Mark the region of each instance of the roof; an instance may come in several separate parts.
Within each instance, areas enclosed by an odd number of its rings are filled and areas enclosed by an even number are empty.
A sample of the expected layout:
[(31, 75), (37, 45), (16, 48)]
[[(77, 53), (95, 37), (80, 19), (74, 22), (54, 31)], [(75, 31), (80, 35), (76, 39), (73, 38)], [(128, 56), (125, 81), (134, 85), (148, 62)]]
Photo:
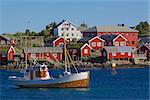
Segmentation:
[(93, 27), (88, 29), (83, 32), (139, 32), (136, 30), (128, 27), (122, 26), (95, 26)]
[(3, 35), (0, 35), (2, 37), (6, 39), (6, 40), (10, 40), (11, 39)]
[(94, 37), (85, 37), (81, 38), (78, 42), (81, 43), (86, 43), (91, 39)]
[(66, 21), (76, 27), (76, 26), (69, 21), (67, 20), (62, 20), (56, 27), (56, 28)]
[(101, 38), (97, 36), (94, 37), (88, 41), (90, 42), (97, 38), (102, 41), (104, 42), (106, 41)]
[(78, 30), (82, 32), (88, 29), (90, 27), (87, 27), (81, 26), (77, 28)]
[(105, 35), (101, 35), (100, 38), (108, 42), (112, 42), (114, 38), (115, 38), (119, 35), (113, 35), (115, 34), (107, 35), (109, 34)]
[(64, 40), (68, 42), (70, 41), (66, 39), (63, 38), (65, 37), (61, 37), (59, 36), (54, 40), (52, 41), (55, 42), (62, 38)]
[(150, 41), (150, 37), (139, 37), (139, 41), (143, 42), (144, 44), (148, 43), (149, 45)]
[(63, 52), (62, 48), (58, 47), (30, 47), (32, 48), (28, 48), (24, 49), (24, 52), (27, 53), (42, 53), (53, 52), (57, 53), (58, 52)]
[(133, 50), (131, 46), (106, 46), (103, 48), (105, 48), (107, 52), (113, 52), (111, 53), (115, 52), (113, 53), (118, 52), (133, 52)]
[(67, 48), (72, 49), (77, 49), (81, 48), (84, 44), (85, 43), (71, 43), (67, 45)]
[(138, 48), (138, 49), (144, 46), (150, 50), (150, 44), (141, 44)]
[(81, 47), (81, 51), (85, 46), (87, 46), (92, 50), (91, 46), (86, 43)]
[(5, 47), (0, 47), (0, 53), (5, 53), (5, 55), (8, 51), (10, 47), (11, 46), (3, 46)]
[(125, 41), (128, 41), (125, 37), (120, 34), (112, 40), (115, 41), (118, 37), (122, 37)]

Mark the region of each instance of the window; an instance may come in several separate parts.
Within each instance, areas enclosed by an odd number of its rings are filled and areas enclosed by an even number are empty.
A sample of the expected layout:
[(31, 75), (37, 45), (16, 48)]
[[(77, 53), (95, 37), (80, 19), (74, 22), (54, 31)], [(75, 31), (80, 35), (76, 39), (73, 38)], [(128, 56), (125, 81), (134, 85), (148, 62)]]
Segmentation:
[(121, 55), (125, 55), (125, 52), (121, 52)]
[(36, 54), (31, 54), (31, 58), (36, 58)]
[(72, 36), (74, 36), (74, 33), (72, 33)]
[(91, 46), (95, 47), (93, 46), (96, 46), (96, 42), (93, 42), (92, 41)]
[(68, 30), (68, 28), (65, 29)]
[(116, 56), (116, 53), (114, 52), (112, 52), (112, 56)]
[(124, 42), (120, 42), (120, 46), (124, 46)]
[(101, 46), (103, 44), (101, 42), (97, 42), (97, 46)]
[(87, 54), (88, 54), (88, 49), (84, 49), (84, 53)]
[(77, 53), (77, 50), (75, 49), (73, 49), (73, 53)]
[(134, 33), (131, 35), (134, 36)]
[(132, 44), (134, 44), (134, 41), (132, 41)]
[(6, 44), (5, 40), (1, 40), (1, 44), (4, 45)]
[(63, 32), (62, 35), (63, 36), (64, 36)]
[(66, 35), (68, 38), (69, 34), (69, 33), (67, 33)]
[(131, 36), (130, 32), (128, 35), (129, 36)]
[(71, 29), (74, 30), (74, 28)]
[(52, 53), (52, 55), (56, 58), (57, 57), (57, 53)]
[(119, 42), (115, 42), (115, 46), (119, 46)]
[(63, 30), (64, 30), (64, 28), (60, 29)]
[(6, 57), (6, 54), (2, 54), (2, 57)]
[(131, 52), (128, 52), (128, 56), (131, 56)]

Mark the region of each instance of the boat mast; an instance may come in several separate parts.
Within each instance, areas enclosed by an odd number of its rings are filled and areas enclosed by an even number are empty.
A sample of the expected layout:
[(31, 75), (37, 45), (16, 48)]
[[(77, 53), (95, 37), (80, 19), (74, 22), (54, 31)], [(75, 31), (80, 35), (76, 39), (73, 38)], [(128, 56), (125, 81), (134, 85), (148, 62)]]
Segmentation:
[(67, 72), (67, 60), (66, 55), (67, 57), (66, 47), (66, 43), (65, 39), (66, 41), (65, 35), (66, 35), (64, 31), (64, 51), (65, 63), (64, 61), (65, 67), (65, 72)]
[[(25, 53), (25, 69), (27, 69), (27, 53)], [(26, 49), (27, 51), (27, 37), (25, 36)]]

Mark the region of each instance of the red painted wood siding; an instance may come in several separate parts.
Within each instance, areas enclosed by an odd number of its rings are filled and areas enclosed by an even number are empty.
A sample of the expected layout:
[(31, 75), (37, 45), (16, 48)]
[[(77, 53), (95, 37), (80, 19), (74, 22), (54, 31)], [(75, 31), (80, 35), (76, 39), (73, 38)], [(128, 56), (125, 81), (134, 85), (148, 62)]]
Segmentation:
[[(60, 62), (62, 59), (62, 53), (56, 53), (56, 57), (55, 57), (50, 53), (45, 53), (43, 54), (39, 53), (34, 54), (37, 56), (35, 56), (37, 60), (40, 59), (44, 58), (43, 59), (51, 60), (55, 60), (55, 58), (59, 60)], [(28, 60), (29, 59), (33, 58), (32, 57), (31, 55), (33, 54), (29, 53), (27, 55)], [(24, 53), (24, 55), (25, 55), (25, 54)]]
[(62, 54), (61, 53), (57, 53), (57, 57), (58, 61), (62, 61)]
[(150, 60), (150, 50), (144, 45), (142, 46), (139, 48), (138, 47), (137, 53), (140, 54), (144, 54), (146, 52), (147, 53), (146, 57), (147, 55), (147, 60)]
[(43, 56), (39, 53), (36, 53), (36, 59), (41, 59), (42, 57)]
[(64, 39), (63, 38), (59, 38), (58, 40), (54, 42), (53, 47), (59, 47), (60, 44), (64, 44)]
[(124, 42), (124, 46), (126, 46), (126, 42), (120, 35), (116, 40), (115, 38), (114, 44), (115, 46), (115, 42), (118, 42), (119, 43), (118, 46), (121, 46), (121, 42)]
[(7, 56), (8, 60), (14, 60), (14, 51), (11, 47), (8, 53), (8, 58)]
[(106, 34), (111, 35), (112, 34), (119, 35), (120, 34), (125, 37), (128, 41), (127, 46), (131, 46), (135, 48), (137, 47), (138, 35), (138, 33), (136, 32), (97, 32), (97, 36), (106, 35)]
[[(81, 54), (82, 57), (89, 56), (90, 56), (91, 51), (89, 47), (88, 46), (85, 46), (83, 49), (82, 47)], [(84, 52), (85, 49), (87, 49), (87, 53)]]
[[(96, 38), (91, 41), (89, 42), (91, 43), (89, 43), (92, 48), (96, 50), (98, 50), (104, 47), (104, 45), (103, 41), (99, 40), (101, 39)], [(92, 46), (92, 42), (95, 42), (96, 44), (96, 46)], [(98, 46), (98, 42), (102, 43), (101, 44), (101, 46)]]
[(128, 55), (128, 52), (126, 52), (123, 54), (122, 54), (119, 52), (118, 52), (114, 55), (111, 53), (108, 54), (108, 59), (114, 59), (127, 58), (133, 58), (132, 52), (131, 55)]
[(6, 61), (7, 59), (7, 54), (6, 57), (2, 57), (2, 54), (0, 54), (0, 60), (2, 61)]

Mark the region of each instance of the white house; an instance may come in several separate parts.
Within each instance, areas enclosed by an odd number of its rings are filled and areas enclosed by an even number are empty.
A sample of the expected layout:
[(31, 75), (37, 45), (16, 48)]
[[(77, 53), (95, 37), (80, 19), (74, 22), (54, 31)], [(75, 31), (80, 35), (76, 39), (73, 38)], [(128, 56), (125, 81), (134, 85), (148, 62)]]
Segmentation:
[(65, 37), (65, 38), (70, 40), (71, 41), (74, 39), (78, 40), (82, 38), (82, 33), (78, 30), (76, 26), (67, 20), (64, 20), (62, 21), (58, 24), (56, 28), (54, 28), (53, 32), (55, 37), (56, 36)]

